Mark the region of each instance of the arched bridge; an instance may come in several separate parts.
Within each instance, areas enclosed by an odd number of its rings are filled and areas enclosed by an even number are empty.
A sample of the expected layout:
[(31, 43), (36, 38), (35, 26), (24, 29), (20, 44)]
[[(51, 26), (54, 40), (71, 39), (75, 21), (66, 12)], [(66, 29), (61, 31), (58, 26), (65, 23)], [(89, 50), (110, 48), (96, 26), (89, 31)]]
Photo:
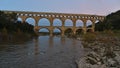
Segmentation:
[[(23, 11), (4, 11), (7, 13), (14, 13), (12, 12), (17, 13), (17, 16), (22, 19), (22, 22), (25, 22), (27, 18), (32, 18), (36, 21), (35, 22), (34, 30), (38, 32), (39, 30), (43, 28), (47, 28), (49, 31), (51, 36), (53, 34), (53, 30), (56, 28), (60, 30), (61, 31), (61, 35), (64, 36), (64, 33), (66, 29), (71, 29), (73, 32), (73, 34), (76, 34), (76, 31), (80, 29), (81, 31), (82, 29), (83, 33), (85, 33), (89, 30), (91, 30), (93, 33), (94, 31), (96, 21), (103, 21), (105, 17), (105, 16), (96, 15), (82, 14), (77, 14), (63, 13), (57, 13), (43, 12), (37, 12)], [(49, 26), (41, 26), (37, 24), (39, 24), (39, 20), (43, 18), (45, 18), (49, 20), (50, 24)], [(55, 26), (53, 26), (53, 24), (55, 19), (59, 19), (61, 21), (61, 25)], [(72, 22), (68, 22), (68, 24), (70, 23), (73, 25), (71, 26), (65, 26), (66, 22), (66, 20), (70, 20)], [(82, 21), (83, 26), (77, 26), (77, 21)], [(87, 21), (91, 21), (92, 22), (91, 25), (92, 25), (91, 27), (87, 27), (88, 25), (87, 26)]]

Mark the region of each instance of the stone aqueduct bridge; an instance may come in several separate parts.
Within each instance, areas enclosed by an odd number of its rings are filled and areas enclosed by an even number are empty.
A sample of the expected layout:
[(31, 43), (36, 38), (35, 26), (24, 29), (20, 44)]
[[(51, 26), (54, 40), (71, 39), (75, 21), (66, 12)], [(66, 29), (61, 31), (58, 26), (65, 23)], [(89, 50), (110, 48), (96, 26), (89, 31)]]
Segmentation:
[[(4, 11), (7, 13), (14, 13), (12, 12), (17, 13), (17, 16), (21, 18), (23, 22), (27, 20), (26, 19), (30, 17), (34, 19), (35, 20), (35, 24), (34, 29), (36, 31), (38, 31), (42, 28), (47, 28), (49, 31), (51, 36), (53, 34), (53, 30), (56, 28), (60, 29), (61, 31), (61, 35), (64, 36), (64, 34), (65, 30), (69, 28), (72, 29), (74, 35), (75, 33), (76, 35), (76, 30), (81, 29), (85, 34), (87, 31), (88, 30), (92, 30), (94, 33), (95, 23), (97, 21), (103, 21), (105, 17), (105, 16), (96, 15), (82, 14), (75, 14), (61, 13), (55, 13), (41, 12), (36, 12), (22, 11)], [(38, 23), (40, 19), (42, 19), (43, 18), (47, 18), (50, 22), (50, 26), (38, 26)], [(62, 26), (53, 26), (53, 20), (55, 19), (60, 19), (62, 22)], [(63, 25), (66, 23), (65, 22), (66, 19), (70, 19), (73, 23), (73, 26), (67, 26)], [(77, 20), (81, 20), (83, 23), (83, 27), (76, 27), (76, 22)], [(92, 23), (92, 27), (90, 27), (88, 28), (86, 24), (87, 20), (90, 20)]]

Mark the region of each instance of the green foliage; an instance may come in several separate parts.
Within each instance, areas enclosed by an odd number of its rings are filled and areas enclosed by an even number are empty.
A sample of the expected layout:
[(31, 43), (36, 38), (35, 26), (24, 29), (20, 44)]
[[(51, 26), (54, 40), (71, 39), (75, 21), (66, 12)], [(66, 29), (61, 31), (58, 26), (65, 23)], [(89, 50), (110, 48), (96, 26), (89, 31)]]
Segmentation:
[(92, 33), (86, 33), (88, 34), (84, 34), (83, 37), (83, 41), (90, 43), (95, 41), (96, 39), (96, 35)]
[(3, 40), (7, 40), (8, 34), (7, 29), (5, 28), (3, 28), (2, 33), (2, 38)]
[(6, 28), (3, 28), (2, 33), (3, 35), (7, 35), (8, 33)]
[[(26, 22), (23, 22), (23, 23), (20, 22), (19, 21), (17, 21), (17, 14), (16, 13), (5, 13), (6, 12), (0, 11), (0, 31), (2, 31), (5, 27), (8, 32), (8, 33), (14, 33), (14, 32), (17, 32), (19, 28), (21, 32), (23, 32), (23, 33), (34, 33), (34, 30), (33, 29), (34, 27)], [(17, 21), (17, 22), (16, 22)]]
[(1, 41), (4, 42), (10, 42), (14, 40), (14, 41), (25, 40), (32, 37), (33, 35), (36, 36), (36, 35), (33, 29), (35, 27), (31, 25), (26, 22), (21, 22), (17, 21), (17, 17), (16, 13), (6, 13), (2, 11), (0, 11), (0, 34), (1, 32), (0, 36), (0, 40), (1, 38), (0, 42), (1, 44)]
[(120, 10), (114, 13), (112, 13), (107, 16), (106, 15), (106, 19), (107, 20), (103, 21), (107, 23), (105, 24), (109, 26), (106, 28), (111, 29), (120, 30)]
[(95, 29), (97, 31), (110, 30), (120, 30), (120, 10), (114, 13), (112, 13), (106, 16), (106, 18), (103, 22), (99, 22), (96, 24), (94, 25), (96, 26)]
[(17, 19), (17, 14), (15, 13), (6, 13), (2, 11), (0, 11), (0, 23), (5, 23), (3, 24), (10, 22), (8, 23), (12, 23), (16, 21)]

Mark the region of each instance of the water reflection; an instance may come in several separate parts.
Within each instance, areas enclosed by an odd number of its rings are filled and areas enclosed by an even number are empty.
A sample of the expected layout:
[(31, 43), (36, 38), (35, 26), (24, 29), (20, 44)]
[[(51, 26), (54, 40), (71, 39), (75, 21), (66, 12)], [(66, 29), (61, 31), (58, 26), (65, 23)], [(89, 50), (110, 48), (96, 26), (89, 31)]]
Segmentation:
[(65, 45), (65, 38), (63, 37), (61, 37), (61, 44), (64, 45)]
[(53, 40), (53, 36), (50, 36), (49, 39), (49, 47), (52, 48), (53, 46), (54, 41)]
[[(65, 37), (53, 36), (40, 36), (38, 37), (37, 37), (33, 39), (35, 46), (35, 52), (36, 54), (39, 53), (39, 46), (43, 47), (41, 46), (46, 45), (49, 47), (47, 48), (51, 48), (55, 46), (53, 45), (60, 44), (65, 45)], [(75, 41), (73, 39), (73, 45), (75, 45)], [(48, 44), (49, 45), (47, 45), (47, 44)]]
[[(36, 37), (29, 41), (25, 43), (21, 44), (17, 44), (13, 45), (15, 44), (11, 45), (15, 47), (11, 48), (16, 50), (9, 51), (5, 52), (7, 51), (0, 51), (0, 68), (75, 68), (74, 61), (74, 59), (76, 55), (80, 55), (80, 52), (82, 52), (81, 46), (81, 42), (77, 40), (73, 39), (65, 38), (67, 37), (53, 36), (38, 36), (40, 37)], [(9, 46), (8, 44), (7, 46)]]
[(39, 48), (38, 41), (38, 37), (36, 37), (32, 40), (34, 40), (35, 47), (34, 51), (35, 49), (34, 53), (35, 52), (34, 54), (36, 55), (39, 54)]
[[(33, 39), (34, 43), (33, 41), (34, 45), (34, 54), (36, 55), (41, 54), (42, 55), (46, 53), (47, 50), (48, 52), (52, 49), (54, 49), (54, 48), (59, 46), (60, 47), (65, 46), (69, 46), (71, 49), (71, 47), (75, 49), (74, 47), (77, 45), (79, 45), (77, 40), (73, 39), (69, 39), (65, 37), (53, 36), (40, 36)], [(76, 41), (77, 41), (77, 42), (76, 43)], [(80, 41), (79, 40), (79, 42), (80, 42)]]

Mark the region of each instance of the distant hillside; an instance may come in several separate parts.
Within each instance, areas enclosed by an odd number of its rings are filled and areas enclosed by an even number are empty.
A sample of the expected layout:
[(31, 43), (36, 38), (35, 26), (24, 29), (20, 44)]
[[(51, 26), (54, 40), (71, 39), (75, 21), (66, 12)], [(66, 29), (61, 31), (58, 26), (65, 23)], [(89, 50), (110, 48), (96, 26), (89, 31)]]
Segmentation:
[(120, 30), (120, 10), (114, 13), (112, 13), (106, 16), (106, 19), (102, 22), (98, 22), (96, 25), (95, 31), (96, 30), (97, 31), (110, 30)]

